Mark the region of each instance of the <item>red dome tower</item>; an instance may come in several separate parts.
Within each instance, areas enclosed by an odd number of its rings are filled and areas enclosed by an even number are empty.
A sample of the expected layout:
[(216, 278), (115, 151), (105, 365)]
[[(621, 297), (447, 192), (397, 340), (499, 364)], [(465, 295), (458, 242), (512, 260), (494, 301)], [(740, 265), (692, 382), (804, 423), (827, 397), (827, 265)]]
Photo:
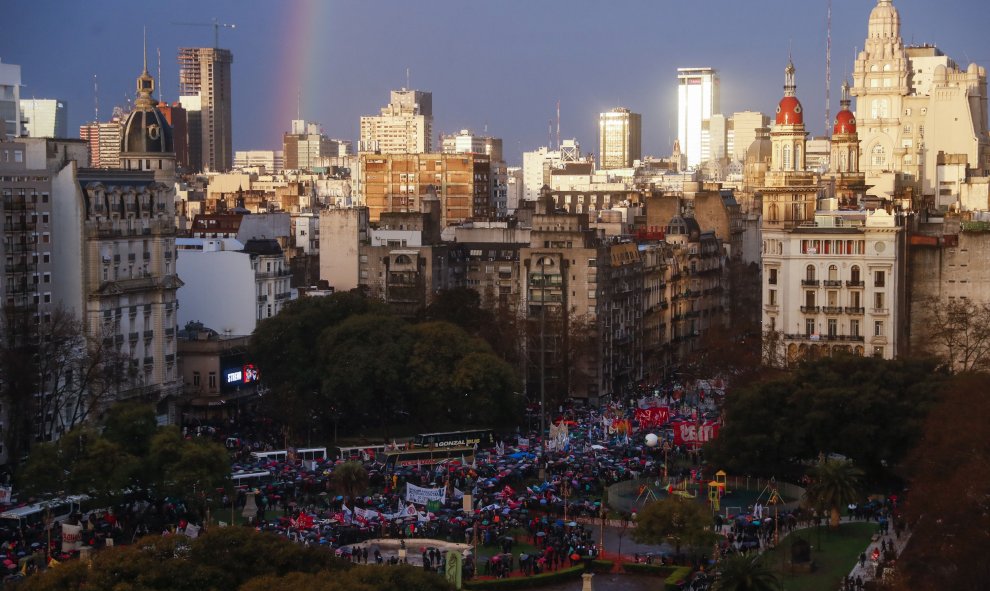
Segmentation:
[(777, 108), (775, 122), (779, 125), (803, 125), (803, 109), (800, 102), (795, 95), (796, 88), (795, 79), (795, 67), (790, 61), (785, 69), (785, 84), (784, 88), (785, 92), (784, 96), (780, 101)]

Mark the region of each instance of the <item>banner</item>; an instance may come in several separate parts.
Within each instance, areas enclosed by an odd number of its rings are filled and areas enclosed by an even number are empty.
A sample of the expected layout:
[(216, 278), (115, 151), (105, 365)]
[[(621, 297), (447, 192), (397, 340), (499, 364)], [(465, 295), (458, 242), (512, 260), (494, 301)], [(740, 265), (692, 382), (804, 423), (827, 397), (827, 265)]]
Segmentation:
[(680, 421), (672, 424), (674, 435), (674, 443), (677, 445), (683, 445), (696, 446), (709, 442), (717, 437), (719, 426), (716, 422), (707, 421), (702, 423)]
[(383, 515), (377, 511), (369, 510), (359, 507), (355, 507), (354, 513), (357, 518), (362, 519), (368, 521), (374, 519), (380, 519)]
[(411, 503), (426, 505), (430, 500), (444, 502), (446, 489), (445, 487), (433, 488), (427, 488), (419, 487), (407, 482), (406, 500)]
[(66, 523), (62, 523), (61, 527), (62, 533), (62, 553), (70, 553), (78, 549), (81, 541), (81, 526)]
[(8, 504), (11, 502), (12, 492), (12, 487), (4, 487), (0, 486), (0, 504)]
[(517, 447), (522, 450), (528, 450), (530, 445), (529, 439), (527, 438), (519, 437), (518, 440)]
[(192, 524), (188, 524), (185, 529), (185, 535), (190, 538), (194, 539), (198, 537), (200, 531), (200, 527), (198, 527)]
[(643, 408), (635, 410), (635, 417), (641, 429), (648, 429), (662, 426), (668, 422), (670, 418), (670, 413), (668, 407), (653, 407), (651, 408)]

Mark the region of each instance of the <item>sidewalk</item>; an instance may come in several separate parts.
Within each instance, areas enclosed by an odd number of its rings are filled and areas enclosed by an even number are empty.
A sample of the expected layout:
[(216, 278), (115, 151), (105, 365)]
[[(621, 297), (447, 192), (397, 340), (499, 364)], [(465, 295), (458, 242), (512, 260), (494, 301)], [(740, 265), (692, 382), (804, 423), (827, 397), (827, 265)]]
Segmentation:
[(880, 549), (882, 554), (881, 544), (884, 540), (893, 544), (895, 555), (899, 558), (911, 537), (911, 533), (905, 529), (901, 534), (899, 538), (894, 536), (892, 527), (889, 533), (877, 536), (876, 540), (870, 543), (864, 551), (868, 558), (862, 566), (858, 560), (850, 572), (849, 577), (854, 580), (858, 575), (864, 583), (868, 581), (876, 579), (876, 568), (877, 564), (871, 558), (874, 549)]

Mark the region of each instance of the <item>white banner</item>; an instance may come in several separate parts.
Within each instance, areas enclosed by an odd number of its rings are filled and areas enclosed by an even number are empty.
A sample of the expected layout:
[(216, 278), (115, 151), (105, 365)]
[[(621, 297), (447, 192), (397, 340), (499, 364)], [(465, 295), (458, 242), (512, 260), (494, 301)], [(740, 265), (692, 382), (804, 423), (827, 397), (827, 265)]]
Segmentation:
[(61, 525), (62, 535), (62, 553), (71, 553), (79, 548), (81, 539), (81, 526), (64, 523)]
[(435, 501), (444, 502), (446, 487), (434, 488), (433, 489), (420, 487), (407, 482), (406, 500), (411, 503), (420, 504), (426, 504), (430, 501)]
[(185, 535), (190, 538), (194, 539), (198, 537), (200, 531), (200, 527), (198, 527), (192, 524), (187, 524), (187, 527), (185, 529)]
[(356, 516), (360, 518), (365, 520), (380, 519), (382, 515), (381, 512), (364, 509), (359, 507), (355, 507), (354, 512)]
[(11, 502), (12, 492), (12, 487), (0, 487), (0, 504), (8, 504)]

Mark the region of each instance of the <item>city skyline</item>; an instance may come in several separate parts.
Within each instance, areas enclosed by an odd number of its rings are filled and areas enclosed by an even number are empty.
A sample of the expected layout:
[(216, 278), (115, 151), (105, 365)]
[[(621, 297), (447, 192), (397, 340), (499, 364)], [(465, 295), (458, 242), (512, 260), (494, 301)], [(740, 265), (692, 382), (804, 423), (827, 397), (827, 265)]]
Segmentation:
[[(213, 46), (212, 27), (179, 26), (170, 23), (220, 21), (238, 26), (220, 31), (220, 46), (233, 52), (233, 149), (278, 149), (299, 104), (302, 118), (320, 122), (329, 136), (357, 140), (360, 116), (375, 114), (393, 89), (406, 86), (434, 93), (434, 136), (467, 128), (505, 139), (506, 160), (518, 165), (522, 152), (556, 141), (556, 101), (561, 100), (561, 138), (577, 137), (588, 151), (596, 145), (598, 114), (619, 105), (643, 114), (643, 153), (668, 155), (677, 132), (677, 67), (714, 67), (721, 77), (723, 113), (755, 109), (770, 114), (782, 92), (783, 69), (790, 53), (797, 69), (798, 93), (807, 111), (809, 132), (821, 136), (825, 125), (825, 1), (804, 5), (801, 15), (791, 16), (793, 3), (771, 0), (758, 7), (723, 1), (670, 6), (643, 2), (623, 2), (604, 11), (592, 2), (499, 3), (469, 7), (447, 1), (424, 4), (377, 2), (373, 11), (364, 3), (327, 3), (305, 0), (275, 4), (226, 0), (206, 3), (179, 2), (146, 6), (140, 13), (121, 11), (119, 1), (64, 4), (52, 1), (13, 3), (10, 33), (0, 41), (0, 60), (22, 66), (22, 98), (60, 98), (68, 101), (70, 131), (93, 119), (93, 75), (99, 80), (100, 118), (106, 121), (113, 107), (132, 97), (132, 80), (141, 68), (141, 30), (148, 26), (149, 68), (157, 79), (157, 52), (160, 48), (164, 100), (178, 99), (177, 49), (181, 46)], [(921, 0), (894, 0), (902, 16), (905, 43), (934, 43), (964, 67), (971, 61), (990, 67), (977, 20), (963, 17), (980, 6), (975, 0), (949, 0), (937, 10)], [(838, 112), (839, 86), (851, 71), (855, 48), (862, 48), (872, 1), (832, 0), (831, 114)], [(409, 35), (398, 34), (390, 23), (402, 23)]]

